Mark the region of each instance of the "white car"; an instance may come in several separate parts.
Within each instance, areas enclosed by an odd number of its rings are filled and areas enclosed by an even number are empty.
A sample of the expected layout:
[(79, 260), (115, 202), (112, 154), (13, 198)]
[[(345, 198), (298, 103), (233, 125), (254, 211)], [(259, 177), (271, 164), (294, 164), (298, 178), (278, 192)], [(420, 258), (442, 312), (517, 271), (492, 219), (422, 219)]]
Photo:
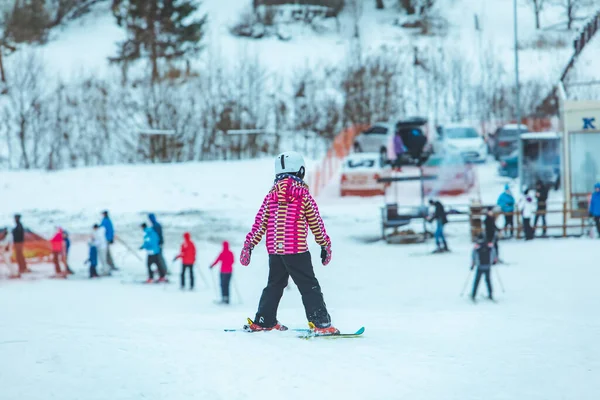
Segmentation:
[(451, 125), (438, 128), (438, 135), (437, 139), (434, 143), (434, 150), (436, 154), (443, 155), (447, 153), (452, 154), (457, 154), (463, 157), (464, 160), (470, 162), (485, 162), (488, 154), (488, 150), (487, 145), (482, 136), (472, 127), (465, 125)]
[(342, 171), (340, 185), (340, 194), (342, 197), (347, 196), (373, 196), (385, 194), (386, 184), (377, 182), (380, 177), (389, 175), (389, 169), (385, 168), (383, 164), (383, 159), (380, 153), (375, 152), (373, 153), (358, 153), (352, 154), (345, 158), (342, 165)]

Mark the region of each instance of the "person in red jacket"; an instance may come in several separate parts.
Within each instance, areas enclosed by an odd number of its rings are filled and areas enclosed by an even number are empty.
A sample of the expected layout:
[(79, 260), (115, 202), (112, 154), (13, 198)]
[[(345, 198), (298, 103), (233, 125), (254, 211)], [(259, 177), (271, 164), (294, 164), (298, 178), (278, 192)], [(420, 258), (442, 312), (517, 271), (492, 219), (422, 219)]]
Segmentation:
[(234, 260), (234, 256), (229, 247), (229, 243), (225, 240), (223, 243), (223, 249), (218, 258), (214, 261), (210, 267), (212, 269), (216, 264), (221, 263), (220, 278), (221, 282), (222, 300), (221, 304), (229, 304), (229, 292)]
[(180, 258), (182, 259), (181, 285), (181, 289), (185, 289), (185, 273), (189, 268), (190, 282), (190, 290), (194, 290), (194, 277), (193, 268), (195, 263), (196, 255), (196, 249), (194, 244), (191, 239), (191, 236), (189, 232), (185, 232), (183, 236), (185, 241), (182, 243), (180, 253), (175, 257), (174, 261)]
[[(63, 230), (59, 226), (56, 233), (50, 241), (53, 255), (53, 259), (55, 267), (55, 271), (57, 275), (62, 275), (73, 274), (73, 271), (69, 267), (67, 263), (66, 256), (66, 252), (64, 244)], [(65, 273), (61, 272), (60, 264), (61, 260), (65, 267)]]

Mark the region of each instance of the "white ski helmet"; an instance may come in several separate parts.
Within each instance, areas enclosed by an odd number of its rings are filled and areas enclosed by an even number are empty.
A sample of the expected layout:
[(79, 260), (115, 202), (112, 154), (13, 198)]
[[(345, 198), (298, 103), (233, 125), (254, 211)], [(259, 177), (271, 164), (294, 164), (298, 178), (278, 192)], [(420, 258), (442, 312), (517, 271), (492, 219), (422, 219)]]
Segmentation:
[(275, 175), (277, 176), (281, 174), (291, 174), (295, 175), (301, 179), (303, 179), (305, 174), (305, 164), (302, 155), (298, 153), (293, 151), (285, 152), (278, 155), (275, 159)]

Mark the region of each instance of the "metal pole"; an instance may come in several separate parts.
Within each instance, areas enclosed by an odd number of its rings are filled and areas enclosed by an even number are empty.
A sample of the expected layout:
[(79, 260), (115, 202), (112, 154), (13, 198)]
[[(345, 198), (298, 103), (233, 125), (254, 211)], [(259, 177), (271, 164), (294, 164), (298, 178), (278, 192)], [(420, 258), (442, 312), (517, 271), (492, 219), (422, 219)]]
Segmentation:
[[(520, 144), (520, 133), (521, 117), (520, 90), (519, 67), (518, 40), (518, 21), (517, 19), (518, 15), (517, 0), (513, 0), (514, 22), (514, 39), (515, 73), (516, 99), (516, 111), (518, 139)], [(521, 154), (518, 159), (518, 166), (519, 176), (522, 186), (522, 165)]]
[(471, 280), (471, 276), (473, 272), (473, 268), (472, 270), (471, 268), (468, 274), (464, 284), (462, 290), (460, 294), (460, 297), (464, 296), (466, 290), (469, 282)]

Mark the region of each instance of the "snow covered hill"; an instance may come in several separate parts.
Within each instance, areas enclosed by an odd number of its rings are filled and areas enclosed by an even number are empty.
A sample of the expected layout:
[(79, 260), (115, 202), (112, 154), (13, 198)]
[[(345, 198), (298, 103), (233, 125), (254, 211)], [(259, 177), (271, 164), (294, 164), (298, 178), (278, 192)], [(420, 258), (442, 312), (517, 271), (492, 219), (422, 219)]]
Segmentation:
[[(465, 225), (450, 226), (450, 255), (430, 256), (431, 245), (395, 246), (361, 239), (378, 234), (378, 209), (383, 199), (342, 199), (326, 191), (318, 202), (333, 243), (333, 263), (323, 268), (314, 257), (315, 268), (335, 325), (344, 331), (366, 326), (363, 338), (347, 340), (301, 340), (288, 333), (247, 334), (223, 332), (223, 328), (239, 327), (252, 316), (267, 276), (267, 255), (262, 245), (255, 250), (250, 267), (235, 266), (233, 305), (227, 308), (213, 304), (216, 272), (206, 269), (218, 253), (221, 240), (231, 240), (236, 254), (271, 181), (272, 160), (151, 166), (117, 166), (46, 173), (40, 172), (0, 172), (2, 196), (1, 225), (9, 224), (12, 212), (22, 211), (25, 224), (46, 233), (58, 224), (76, 233), (86, 233), (103, 208), (111, 209), (117, 232), (134, 248), (142, 241), (138, 225), (146, 218), (144, 211), (157, 211), (166, 233), (166, 259), (176, 254), (183, 230), (190, 230), (198, 245), (197, 290), (181, 292), (177, 283), (179, 266), (172, 264), (174, 284), (145, 286), (129, 283), (144, 276), (145, 265), (119, 244), (114, 252), (121, 271), (113, 277), (90, 282), (85, 277), (86, 242), (75, 240), (70, 262), (77, 275), (69, 280), (0, 281), (0, 385), (3, 399), (40, 400), (57, 397), (65, 400), (90, 399), (303, 399), (314, 397), (353, 399), (395, 399), (504, 400), (522, 398), (537, 400), (595, 399), (600, 389), (600, 348), (596, 344), (600, 329), (596, 314), (598, 269), (593, 257), (597, 242), (584, 239), (501, 242), (501, 257), (510, 264), (499, 266), (493, 277), (498, 304), (482, 299), (475, 306), (459, 294), (468, 275), (470, 245)], [(278, 318), (290, 327), (304, 327), (306, 323), (298, 290), (292, 285), (284, 294)], [(489, 174), (483, 196), (495, 197), (503, 183)], [(50, 266), (33, 266), (41, 276)], [(482, 166), (481, 174), (492, 171), (492, 166)]]
[[(390, 52), (411, 53), (414, 45), (425, 53), (443, 47), (452, 49), (462, 57), (471, 61), (477, 71), (488, 51), (503, 63), (505, 71), (513, 73), (513, 17), (511, 0), (444, 0), (438, 2), (434, 13), (448, 23), (447, 33), (439, 36), (420, 36), (397, 26), (396, 22), (404, 19), (393, 1), (388, 1), (386, 10), (375, 10), (375, 1), (363, 1), (359, 21), (361, 46), (364, 52), (385, 48)], [(251, 6), (251, 0), (203, 0), (200, 12), (209, 16), (209, 31), (206, 39), (207, 49), (197, 61), (200, 66), (222, 58), (228, 63), (233, 63), (241, 57), (257, 58), (271, 71), (291, 73), (306, 66), (333, 66), (346, 59), (351, 51), (350, 41), (353, 31), (353, 15), (346, 9), (340, 16), (340, 30), (331, 28), (321, 34), (299, 26), (289, 27), (291, 40), (283, 42), (275, 38), (252, 40), (233, 37), (229, 30)], [(117, 42), (125, 38), (125, 33), (117, 25), (110, 11), (110, 1), (103, 1), (92, 7), (92, 11), (52, 32), (50, 43), (35, 49), (41, 55), (50, 70), (66, 79), (85, 71), (103, 75), (110, 70), (107, 58), (115, 54)], [(522, 72), (524, 80), (555, 81), (572, 53), (572, 43), (575, 33), (562, 28), (564, 20), (563, 11), (559, 6), (550, 4), (542, 14), (542, 31), (536, 31), (530, 5), (524, 1), (518, 3)], [(591, 15), (598, 10), (592, 5), (580, 11), (580, 15)], [(476, 30), (475, 17), (481, 30)], [(583, 17), (576, 25), (586, 21)]]

